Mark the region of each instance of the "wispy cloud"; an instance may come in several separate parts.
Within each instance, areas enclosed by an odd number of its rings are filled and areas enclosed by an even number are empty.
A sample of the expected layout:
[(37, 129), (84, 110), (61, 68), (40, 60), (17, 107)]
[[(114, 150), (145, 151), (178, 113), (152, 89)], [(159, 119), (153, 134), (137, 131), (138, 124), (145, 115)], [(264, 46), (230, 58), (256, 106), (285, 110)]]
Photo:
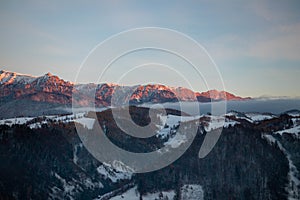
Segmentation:
[(276, 59), (295, 60), (300, 61), (300, 42), (299, 38), (300, 34), (300, 24), (295, 24), (291, 25), (285, 26), (280, 26), (275, 29), (273, 33), (269, 32), (263, 38), (252, 43), (249, 48), (248, 53), (251, 57), (252, 56), (260, 58), (272, 59)]
[(213, 55), (221, 59), (226, 60), (235, 59), (237, 58), (248, 57), (260, 59), (279, 60), (289, 60), (300, 61), (300, 42), (299, 38), (300, 34), (300, 26), (299, 22), (294, 24), (286, 25), (273, 26), (266, 30), (258, 33), (255, 35), (244, 36), (238, 35), (228, 35), (217, 38), (212, 41), (208, 45)]

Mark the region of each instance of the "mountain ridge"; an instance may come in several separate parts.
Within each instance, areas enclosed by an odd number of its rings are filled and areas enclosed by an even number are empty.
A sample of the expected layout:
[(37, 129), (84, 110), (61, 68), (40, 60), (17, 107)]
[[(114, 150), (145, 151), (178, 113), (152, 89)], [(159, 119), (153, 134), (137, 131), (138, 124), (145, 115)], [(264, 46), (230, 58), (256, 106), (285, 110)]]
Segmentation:
[[(47, 73), (42, 76), (35, 76), (27, 74), (23, 74), (4, 70), (0, 70), (0, 84), (3, 85), (8, 85), (16, 83), (14, 82), (15, 80), (17, 84), (23, 83), (24, 84), (28, 84), (33, 82), (38, 79), (40, 80), (43, 79), (49, 79), (49, 77), (52, 81), (54, 80), (66, 83), (68, 83), (75, 86), (82, 85), (87, 85), (92, 84), (101, 85), (105, 84), (108, 86), (113, 87), (117, 86), (124, 87), (131, 87), (129, 86), (122, 86), (117, 84), (111, 83), (102, 83), (98, 84), (94, 83), (80, 84), (76, 84), (70, 81), (66, 81), (60, 78), (56, 75), (54, 75), (50, 72)], [(241, 97), (225, 91), (221, 91), (215, 90), (215, 89), (203, 92), (195, 92), (187, 88), (181, 87), (175, 87), (167, 86), (160, 84), (147, 84), (145, 85), (138, 85), (141, 86), (152, 86), (152, 85), (158, 89), (159, 90), (167, 89), (174, 90), (181, 92), (184, 90), (189, 92), (193, 92), (198, 95), (202, 95), (206, 97), (210, 95), (212, 99), (216, 100), (220, 99), (226, 100), (225, 99), (227, 97), (224, 97), (229, 95), (230, 97), (226, 99), (227, 100), (231, 100), (248, 99), (251, 97)], [(232, 99), (231, 97), (232, 94)]]
[(66, 81), (48, 72), (42, 76), (34, 76), (1, 70), (0, 73), (0, 117), (8, 117), (20, 116), (35, 112), (41, 114), (45, 114), (49, 113), (51, 109), (56, 112), (60, 113), (63, 107), (70, 107), (73, 105), (80, 107), (95, 107), (100, 108), (110, 106), (119, 106), (127, 104), (133, 105), (137, 105), (145, 103), (156, 103), (177, 102), (181, 101), (186, 102), (198, 102), (233, 101), (241, 101), (250, 99), (252, 98), (245, 98), (223, 91), (214, 90), (203, 92), (195, 92), (187, 88), (179, 87), (171, 87), (159, 84), (152, 84), (132, 86), (123, 86), (112, 83), (99, 83), (78, 84), (68, 81)]

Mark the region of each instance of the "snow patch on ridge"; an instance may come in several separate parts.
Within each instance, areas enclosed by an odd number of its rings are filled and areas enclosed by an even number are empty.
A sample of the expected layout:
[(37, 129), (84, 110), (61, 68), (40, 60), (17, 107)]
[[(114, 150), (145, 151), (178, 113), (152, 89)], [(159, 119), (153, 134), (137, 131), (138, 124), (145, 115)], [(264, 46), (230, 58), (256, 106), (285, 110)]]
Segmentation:
[(245, 115), (249, 118), (250, 118), (252, 122), (259, 122), (265, 120), (271, 119), (277, 117), (274, 115), (268, 114), (252, 113), (246, 113)]
[(227, 128), (231, 126), (236, 126), (234, 125), (239, 124), (239, 122), (232, 120), (229, 119), (225, 117), (211, 116), (205, 116), (210, 119), (207, 121), (204, 127), (207, 132), (221, 128)]
[(244, 113), (233, 111), (230, 112), (224, 115), (230, 117), (234, 117), (238, 119), (242, 119), (247, 121), (251, 123), (257, 123), (261, 121), (272, 119), (277, 117), (277, 116), (272, 114), (256, 113)]
[(18, 124), (19, 125), (25, 124), (26, 123), (32, 120), (33, 119), (35, 118), (29, 117), (19, 117), (17, 118), (13, 118), (0, 120), (0, 125), (6, 125), (10, 126)]

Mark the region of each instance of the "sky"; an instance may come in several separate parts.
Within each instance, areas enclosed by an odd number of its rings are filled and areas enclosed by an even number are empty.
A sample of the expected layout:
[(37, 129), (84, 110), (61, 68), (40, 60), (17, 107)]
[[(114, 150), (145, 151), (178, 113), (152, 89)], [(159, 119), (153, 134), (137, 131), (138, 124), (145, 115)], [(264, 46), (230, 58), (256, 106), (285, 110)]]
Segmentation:
[[(150, 82), (158, 82), (174, 86), (182, 86), (191, 88), (198, 91), (209, 89), (224, 89), (237, 95), (254, 97), (265, 96), (280, 96), (299, 97), (300, 73), (300, 2), (296, 0), (272, 0), (242, 1), (232, 0), (224, 1), (210, 0), (188, 1), (96, 1), (49, 1), (27, 0), (22, 1), (12, 0), (8, 1), (1, 0), (0, 7), (0, 69), (39, 76), (49, 72), (69, 81), (89, 82), (93, 81), (92, 75), (99, 74), (105, 65), (99, 63), (101, 70), (94, 68), (82, 68), (85, 59), (89, 61), (90, 52), (100, 43), (114, 35), (127, 30), (145, 27), (158, 27), (174, 30), (184, 34), (196, 41), (205, 49), (199, 57), (204, 56), (206, 51), (213, 61), (209, 64), (201, 66), (204, 71), (213, 68), (220, 72), (220, 76), (224, 87), (214, 83), (214, 77), (204, 74), (204, 78), (194, 74), (191, 66), (168, 52), (162, 52), (155, 50), (148, 50), (131, 54), (114, 63), (102, 81), (113, 82), (122, 80), (122, 84), (138, 84), (143, 81)], [(107, 52), (119, 48), (116, 43), (113, 47), (107, 48)], [(197, 52), (185, 50), (189, 55), (198, 56)], [(121, 45), (125, 46), (133, 41), (125, 39)], [(180, 41), (174, 40), (174, 44), (183, 45)], [(206, 82), (211, 82), (208, 88)], [(135, 66), (136, 70), (129, 70)], [(107, 54), (102, 52), (101, 57)]]

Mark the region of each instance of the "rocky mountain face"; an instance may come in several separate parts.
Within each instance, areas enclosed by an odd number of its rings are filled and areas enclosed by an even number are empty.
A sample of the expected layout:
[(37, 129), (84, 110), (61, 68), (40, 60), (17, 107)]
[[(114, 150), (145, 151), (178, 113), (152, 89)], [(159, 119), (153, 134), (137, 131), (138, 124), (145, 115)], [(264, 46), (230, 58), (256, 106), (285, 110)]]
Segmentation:
[(1, 71), (0, 74), (0, 83), (1, 91), (0, 97), (3, 99), (10, 100), (29, 99), (33, 101), (54, 103), (67, 104), (71, 102), (72, 92), (74, 84), (70, 82), (65, 81), (49, 73), (45, 74), (44, 76), (38, 77), (34, 77), (27, 75), (22, 75), (15, 73), (11, 72)]
[[(59, 106), (70, 106), (72, 103), (72, 94), (76, 94), (76, 99), (73, 99), (74, 103), (80, 106), (92, 106), (103, 107), (111, 105), (111, 98), (116, 90), (124, 92), (119, 94), (118, 95), (118, 103), (130, 102), (130, 104), (157, 103), (184, 101), (192, 101), (207, 102), (225, 100), (246, 100), (246, 98), (239, 97), (224, 91), (218, 91), (214, 90), (201, 93), (192, 91), (186, 88), (179, 87), (175, 88), (162, 85), (144, 85), (133, 87), (135, 86), (120, 86), (113, 84), (109, 84), (105, 83), (101, 84), (76, 84), (63, 80), (56, 76), (48, 73), (40, 77), (35, 77), (1, 70), (0, 73), (0, 111), (6, 111), (8, 116), (23, 115), (16, 110), (12, 113), (6, 110), (5, 104), (15, 104), (9, 107), (21, 107), (26, 108), (26, 104), (30, 104), (35, 101), (36, 112), (42, 111), (46, 114), (54, 108), (58, 109)], [(43, 109), (47, 103), (46, 110)], [(32, 109), (27, 111), (32, 113)]]
[(200, 93), (197, 97), (200, 99), (201, 98), (213, 99), (213, 100), (217, 101), (226, 99), (227, 100), (248, 100), (252, 98), (248, 97), (244, 98), (242, 97), (236, 96), (233, 94), (229, 93), (225, 91), (210, 90), (210, 91)]
[[(300, 147), (300, 113), (279, 115), (252, 113), (246, 113), (232, 112), (225, 115), (225, 125), (215, 125), (211, 119), (220, 119), (216, 116), (205, 115), (192, 119), (185, 115), (181, 123), (177, 120), (179, 115), (184, 114), (174, 110), (166, 110), (167, 120), (162, 123), (161, 129), (156, 135), (149, 138), (135, 138), (124, 133), (113, 120), (111, 108), (96, 114), (101, 127), (105, 128), (107, 137), (117, 146), (132, 152), (149, 152), (176, 143), (178, 126), (184, 126), (188, 127), (189, 123), (199, 122), (199, 127), (193, 143), (179, 159), (167, 167), (153, 172), (138, 174), (117, 171), (106, 164), (98, 161), (87, 151), (76, 133), (74, 123), (82, 123), (76, 125), (86, 129), (88, 135), (91, 127), (84, 124), (92, 113), (88, 113), (80, 117), (78, 116), (50, 116), (42, 118), (19, 119), (9, 122), (9, 120), (0, 121), (0, 146), (0, 199), (113, 199), (147, 200), (164, 199), (184, 200), (219, 199), (281, 199), (299, 199), (300, 183), (299, 179), (300, 159), (299, 153)], [(206, 135), (213, 133), (224, 126), (220, 139), (207, 157), (199, 160), (198, 153)], [(134, 123), (145, 125), (150, 122), (148, 108), (131, 106), (130, 111)], [(157, 110), (158, 118), (161, 111)]]

